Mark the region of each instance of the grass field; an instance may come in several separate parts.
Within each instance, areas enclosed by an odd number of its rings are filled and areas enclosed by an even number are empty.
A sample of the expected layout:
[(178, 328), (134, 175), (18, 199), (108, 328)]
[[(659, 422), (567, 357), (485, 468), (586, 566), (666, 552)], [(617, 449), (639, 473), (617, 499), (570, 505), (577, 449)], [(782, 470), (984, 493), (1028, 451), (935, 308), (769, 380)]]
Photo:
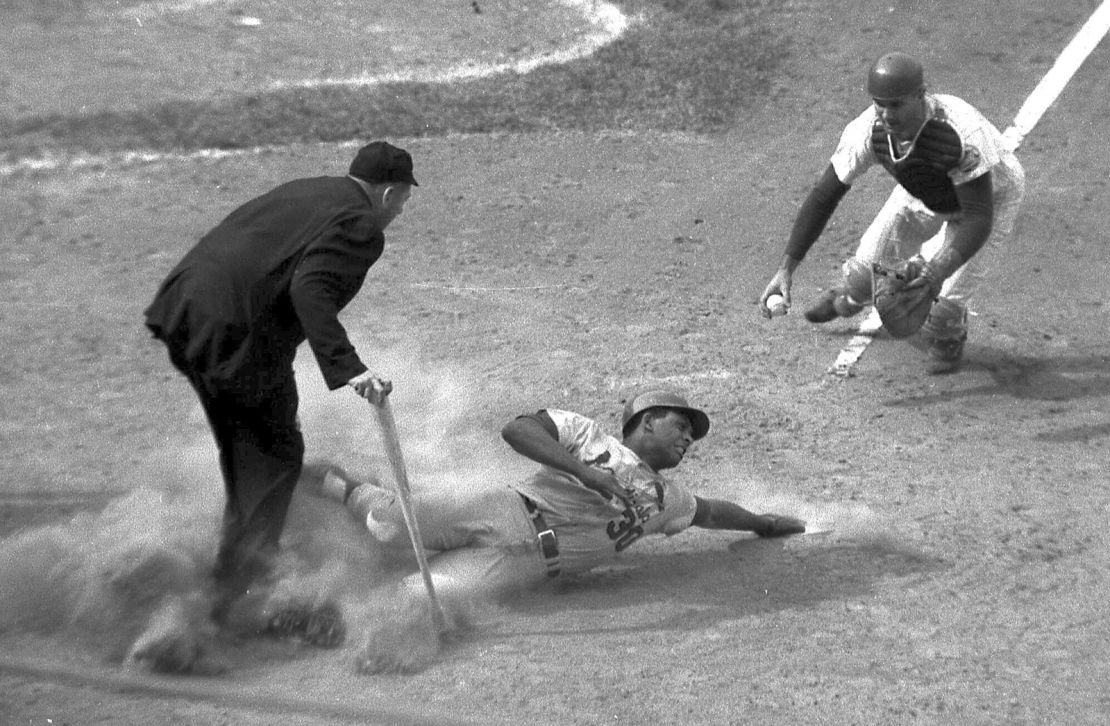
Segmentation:
[[(644, 17), (623, 36), (591, 57), (567, 66), (541, 68), (525, 76), (504, 75), (463, 84), (407, 83), (365, 88), (334, 87), (275, 90), (249, 88), (211, 98), (156, 94), (152, 102), (124, 110), (75, 108), (49, 113), (36, 112), (34, 103), (11, 110), (0, 120), (0, 152), (7, 158), (53, 151), (99, 152), (138, 149), (238, 148), (263, 144), (345, 140), (368, 135), (399, 137), (437, 136), (449, 133), (529, 132), (560, 130), (647, 130), (720, 131), (735, 124), (744, 110), (768, 96), (791, 48), (781, 26), (791, 21), (790, 4), (760, 0), (696, 0), (692, 2), (617, 2), (628, 15)], [(493, 3), (477, 18), (458, 15), (456, 20), (475, 25), (498, 11)], [(120, 75), (140, 72), (140, 68), (124, 69)], [(390, 61), (408, 63), (412, 60), (393, 56)], [(461, 3), (442, 3), (443, 11)]]

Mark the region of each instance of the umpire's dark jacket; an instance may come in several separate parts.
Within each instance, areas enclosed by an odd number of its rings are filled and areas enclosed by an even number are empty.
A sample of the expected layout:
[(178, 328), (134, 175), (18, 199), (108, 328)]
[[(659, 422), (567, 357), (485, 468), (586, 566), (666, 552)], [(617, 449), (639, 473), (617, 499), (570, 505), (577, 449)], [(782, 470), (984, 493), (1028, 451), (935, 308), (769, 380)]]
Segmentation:
[(145, 313), (148, 329), (167, 344), (174, 366), (215, 383), (231, 384), (291, 366), (299, 343), (307, 339), (329, 388), (335, 390), (365, 370), (336, 315), (359, 291), (369, 268), (382, 253), (385, 237), (371, 217), (371, 203), (357, 182), (345, 177), (318, 177), (288, 182), (238, 208), (198, 242), (169, 274)]

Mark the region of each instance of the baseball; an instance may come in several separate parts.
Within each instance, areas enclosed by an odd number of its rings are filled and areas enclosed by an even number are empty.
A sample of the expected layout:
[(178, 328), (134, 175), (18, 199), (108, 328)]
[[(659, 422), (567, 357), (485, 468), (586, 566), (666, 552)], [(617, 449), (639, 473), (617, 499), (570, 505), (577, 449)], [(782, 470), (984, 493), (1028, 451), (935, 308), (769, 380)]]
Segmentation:
[(787, 312), (787, 308), (784, 297), (779, 294), (771, 294), (766, 301), (766, 306), (772, 316), (785, 315)]

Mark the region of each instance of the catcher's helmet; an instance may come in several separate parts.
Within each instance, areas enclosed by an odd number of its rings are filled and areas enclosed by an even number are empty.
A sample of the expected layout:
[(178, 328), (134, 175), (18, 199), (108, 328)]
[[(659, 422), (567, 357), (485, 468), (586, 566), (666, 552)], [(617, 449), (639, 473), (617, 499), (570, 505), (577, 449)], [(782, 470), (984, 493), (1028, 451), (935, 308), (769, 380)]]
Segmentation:
[(692, 433), (695, 441), (705, 436), (710, 426), (709, 417), (701, 410), (690, 406), (684, 397), (674, 392), (667, 390), (652, 390), (640, 394), (628, 400), (624, 408), (622, 419), (622, 432), (625, 433), (629, 423), (637, 414), (650, 408), (660, 407), (679, 411), (687, 415), (692, 425)]
[(924, 82), (922, 65), (913, 57), (901, 52), (893, 52), (884, 55), (877, 59), (869, 71), (866, 89), (868, 94), (875, 99), (893, 99), (915, 94), (924, 88)]

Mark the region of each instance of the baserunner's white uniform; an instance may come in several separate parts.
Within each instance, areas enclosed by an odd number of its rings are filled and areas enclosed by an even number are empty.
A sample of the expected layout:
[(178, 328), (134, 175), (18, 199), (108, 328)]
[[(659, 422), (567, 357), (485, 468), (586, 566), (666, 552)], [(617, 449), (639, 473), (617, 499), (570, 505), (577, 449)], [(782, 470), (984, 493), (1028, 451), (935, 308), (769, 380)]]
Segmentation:
[[(971, 105), (956, 96), (944, 94), (926, 94), (926, 118), (944, 121), (957, 133), (964, 147), (960, 162), (948, 174), (954, 186), (963, 184), (991, 172), (993, 192), (993, 222), (990, 236), (978, 253), (945, 281), (939, 296), (966, 303), (980, 280), (985, 276), (993, 253), (1012, 232), (1025, 187), (1024, 170), (996, 127)], [(854, 258), (869, 268), (874, 261), (893, 266), (920, 253), (929, 260), (955, 232), (954, 225), (959, 223), (960, 213), (943, 213), (930, 208), (924, 200), (913, 195), (898, 184), (862, 237)], [(830, 161), (840, 181), (850, 186), (869, 169), (880, 162), (875, 150), (875, 126), (878, 121), (875, 107), (871, 106), (848, 124)], [(891, 157), (897, 159), (911, 152), (913, 141), (899, 144), (888, 134), (886, 139)]]
[(616, 438), (606, 433), (592, 419), (567, 411), (547, 409), (547, 413), (558, 429), (560, 443), (575, 457), (595, 468), (611, 472), (623, 488), (632, 495), (635, 507), (626, 507), (622, 502), (605, 499), (572, 476), (544, 466), (530, 479), (511, 488), (534, 501), (543, 513), (547, 522), (558, 533), (560, 558), (564, 568), (571, 571), (587, 569), (610, 559), (643, 536), (654, 534), (674, 534), (691, 526), (696, 508), (695, 496), (688, 489), (667, 479), (642, 462), (639, 457)]
[[(543, 411), (556, 425), (559, 442), (580, 461), (612, 473), (634, 500), (634, 507), (607, 500), (574, 477), (545, 466), (527, 481), (472, 492), (416, 492), (415, 508), (437, 593), (449, 598), (500, 595), (544, 582), (553, 570), (550, 558), (545, 559), (534, 520), (525, 507), (525, 497), (533, 502), (557, 540), (559, 572), (582, 572), (612, 559), (640, 538), (654, 534), (672, 535), (691, 526), (697, 506), (693, 492), (655, 472), (617, 438), (604, 432), (595, 420), (569, 411), (550, 409)], [(371, 534), (391, 529), (395, 545), (407, 544), (402, 511), (394, 496), (380, 489), (379, 499), (366, 519)]]

